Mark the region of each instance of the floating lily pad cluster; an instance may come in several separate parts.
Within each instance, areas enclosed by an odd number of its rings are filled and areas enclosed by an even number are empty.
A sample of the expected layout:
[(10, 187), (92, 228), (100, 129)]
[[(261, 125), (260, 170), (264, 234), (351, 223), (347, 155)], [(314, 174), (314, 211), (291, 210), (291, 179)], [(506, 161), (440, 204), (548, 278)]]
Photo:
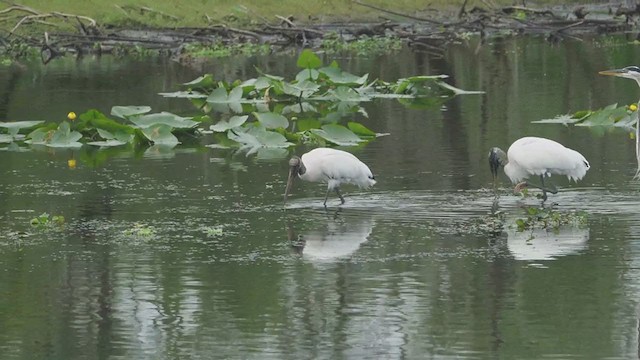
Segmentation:
[[(394, 98), (402, 101), (409, 106), (421, 107), (438, 106), (455, 95), (469, 93), (449, 85), (442, 81), (445, 75), (411, 77), (391, 83), (380, 80), (369, 80), (368, 74), (358, 76), (342, 70), (335, 61), (325, 67), (319, 57), (310, 50), (304, 50), (298, 58), (297, 65), (301, 69), (290, 82), (283, 77), (261, 73), (257, 78), (234, 82), (216, 81), (213, 75), (207, 74), (184, 84), (185, 90), (160, 94), (167, 97), (188, 99), (205, 114), (213, 113), (217, 121), (209, 130), (224, 135), (232, 142), (256, 151), (262, 148), (285, 148), (293, 144), (309, 142), (324, 145), (353, 146), (381, 136), (358, 122), (358, 118), (367, 118), (367, 113), (361, 103), (378, 98)], [(221, 146), (223, 140), (215, 146)]]
[(611, 104), (599, 110), (587, 110), (579, 111), (573, 114), (561, 115), (551, 119), (545, 119), (532, 122), (535, 123), (554, 123), (558, 124), (569, 125), (593, 127), (597, 126), (604, 127), (616, 127), (629, 130), (634, 127), (637, 121), (637, 107), (635, 104), (628, 106), (618, 106), (618, 104)]
[[(132, 143), (162, 145), (172, 147), (180, 143), (178, 136), (195, 133), (199, 122), (187, 117), (183, 117), (167, 112), (148, 114), (152, 109), (147, 106), (114, 106), (111, 111), (111, 115), (121, 120), (115, 120), (96, 110), (92, 109), (80, 115), (77, 120), (65, 121), (60, 123), (37, 121), (0, 122), (0, 128), (5, 128), (7, 133), (0, 133), (0, 143), (13, 143), (22, 141), (27, 144), (63, 148), (75, 148), (80, 147), (84, 144), (102, 147), (118, 146)], [(27, 134), (22, 134), (21, 130), (31, 131)]]
[(458, 89), (444, 82), (445, 75), (409, 77), (392, 82), (369, 79), (368, 74), (358, 76), (342, 70), (335, 61), (326, 67), (311, 50), (304, 50), (297, 60), (297, 66), (301, 69), (291, 81), (282, 77), (262, 73), (256, 78), (231, 82), (217, 81), (209, 73), (182, 85), (185, 89), (170, 93), (161, 93), (162, 97), (187, 98), (198, 108), (197, 116), (185, 117), (167, 112), (152, 113), (149, 106), (114, 106), (108, 116), (93, 108), (77, 116), (71, 112), (67, 120), (60, 122), (30, 121), (0, 122), (0, 143), (12, 144), (4, 150), (21, 150), (17, 143), (63, 148), (76, 148), (87, 145), (103, 148), (130, 145), (153, 145), (168, 148), (207, 133), (214, 133), (215, 144), (207, 146), (240, 148), (264, 158), (280, 158), (287, 155), (287, 147), (302, 143), (312, 143), (324, 146), (355, 146), (384, 135), (374, 132), (358, 121), (369, 117), (361, 103), (380, 98), (397, 99), (407, 106), (416, 108), (437, 107), (455, 95), (473, 93)]

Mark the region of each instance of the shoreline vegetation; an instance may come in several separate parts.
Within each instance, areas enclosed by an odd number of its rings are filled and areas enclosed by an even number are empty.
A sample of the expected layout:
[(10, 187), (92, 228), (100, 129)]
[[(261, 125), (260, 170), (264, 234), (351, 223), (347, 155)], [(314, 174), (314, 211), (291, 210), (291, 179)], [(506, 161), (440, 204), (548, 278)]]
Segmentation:
[(518, 1), (516, 6), (512, 2), (484, 0), (461, 0), (456, 3), (437, 1), (428, 4), (415, 0), (399, 0), (391, 4), (381, 0), (325, 0), (302, 6), (293, 0), (265, 1), (250, 5), (227, 1), (205, 1), (187, 5), (161, 0), (147, 6), (140, 1), (117, 4), (89, 1), (84, 2), (28, 0), (22, 3), (0, 3), (1, 37), (0, 56), (5, 59), (14, 59), (37, 53), (45, 64), (57, 57), (66, 55), (162, 53), (178, 57), (185, 53), (191, 56), (225, 56), (237, 53), (267, 53), (293, 47), (305, 47), (329, 51), (343, 50), (361, 52), (391, 51), (405, 44), (423, 51), (439, 53), (449, 43), (477, 36), (482, 40), (495, 36), (530, 34), (544, 35), (550, 42), (588, 34), (610, 34), (637, 30), (640, 5), (626, 6), (627, 0), (603, 4), (543, 2)]

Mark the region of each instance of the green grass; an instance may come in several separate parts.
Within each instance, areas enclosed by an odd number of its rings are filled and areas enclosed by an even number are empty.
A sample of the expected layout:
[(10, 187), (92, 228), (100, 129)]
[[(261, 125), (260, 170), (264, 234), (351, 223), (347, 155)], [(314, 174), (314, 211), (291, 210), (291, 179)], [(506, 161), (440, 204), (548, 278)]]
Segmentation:
[[(262, 24), (266, 21), (277, 24), (276, 15), (286, 16), (293, 15), (298, 23), (330, 23), (340, 21), (381, 21), (380, 15), (394, 20), (404, 19), (356, 4), (349, 0), (318, 0), (314, 1), (296, 0), (261, 0), (257, 1), (217, 0), (176, 1), (172, 0), (117, 0), (113, 3), (102, 0), (73, 1), (69, 0), (23, 0), (20, 4), (30, 7), (40, 12), (48, 12), (55, 11), (91, 17), (101, 24), (110, 24), (118, 26), (146, 25), (167, 27), (180, 26), (206, 26), (212, 23), (225, 23), (231, 26), (246, 27)], [(425, 1), (421, 0), (396, 0), (392, 2), (385, 0), (362, 0), (366, 3), (385, 8), (390, 8), (398, 12), (420, 16), (428, 16), (433, 9), (457, 11), (463, 0), (450, 1), (442, 0)], [(470, 0), (467, 5), (467, 9), (477, 6), (486, 7), (480, 0)], [(498, 5), (511, 5), (513, 0), (493, 0)], [(18, 20), (5, 21), (3, 26), (13, 26)], [(559, 1), (540, 1), (537, 3), (564, 3)], [(141, 7), (149, 7), (152, 11), (141, 11)], [(16, 15), (21, 13), (14, 12), (10, 15)], [(5, 4), (0, 10), (9, 6)]]

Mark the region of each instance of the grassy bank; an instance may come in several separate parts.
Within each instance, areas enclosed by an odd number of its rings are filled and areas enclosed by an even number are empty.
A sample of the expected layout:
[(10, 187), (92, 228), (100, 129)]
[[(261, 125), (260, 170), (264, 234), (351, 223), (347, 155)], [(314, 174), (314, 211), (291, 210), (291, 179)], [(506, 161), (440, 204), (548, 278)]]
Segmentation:
[[(25, 0), (18, 3), (42, 12), (50, 12), (55, 11), (91, 17), (101, 24), (110, 24), (118, 26), (145, 25), (166, 27), (181, 26), (206, 26), (212, 23), (222, 23), (244, 27), (265, 22), (277, 22), (276, 15), (287, 16), (293, 15), (297, 22), (330, 23), (340, 21), (362, 22), (371, 21), (379, 21), (381, 15), (393, 19), (404, 19), (357, 4), (350, 0), (318, 0), (314, 1), (288, 0), (270, 0), (248, 1), (226, 0), (206, 0), (177, 2), (173, 0), (118, 0), (114, 3), (96, 0), (77, 1), (67, 0)], [(428, 17), (435, 10), (448, 10), (455, 11), (460, 8), (463, 0), (450, 1), (442, 0), (425, 1), (421, 0), (396, 0), (392, 2), (385, 0), (361, 0), (366, 3), (406, 14)], [(513, 0), (494, 0), (486, 1), (468, 0), (467, 10), (475, 6), (486, 8), (489, 2), (498, 6), (513, 5)], [(534, 7), (569, 3), (566, 1), (540, 1), (535, 3), (527, 2), (528, 6)]]

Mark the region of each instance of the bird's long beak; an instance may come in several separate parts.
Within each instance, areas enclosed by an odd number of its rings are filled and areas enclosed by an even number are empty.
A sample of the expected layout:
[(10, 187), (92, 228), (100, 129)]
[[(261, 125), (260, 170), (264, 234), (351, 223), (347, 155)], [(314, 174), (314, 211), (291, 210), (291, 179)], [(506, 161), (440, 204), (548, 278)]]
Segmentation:
[(613, 70), (608, 70), (600, 71), (599, 74), (602, 75), (611, 76), (615, 76), (619, 77), (622, 76), (627, 73), (627, 71), (623, 69), (611, 69)]
[(290, 190), (294, 180), (295, 176), (296, 168), (292, 166), (290, 169), (289, 173), (285, 190), (284, 199), (284, 204), (286, 204)]

